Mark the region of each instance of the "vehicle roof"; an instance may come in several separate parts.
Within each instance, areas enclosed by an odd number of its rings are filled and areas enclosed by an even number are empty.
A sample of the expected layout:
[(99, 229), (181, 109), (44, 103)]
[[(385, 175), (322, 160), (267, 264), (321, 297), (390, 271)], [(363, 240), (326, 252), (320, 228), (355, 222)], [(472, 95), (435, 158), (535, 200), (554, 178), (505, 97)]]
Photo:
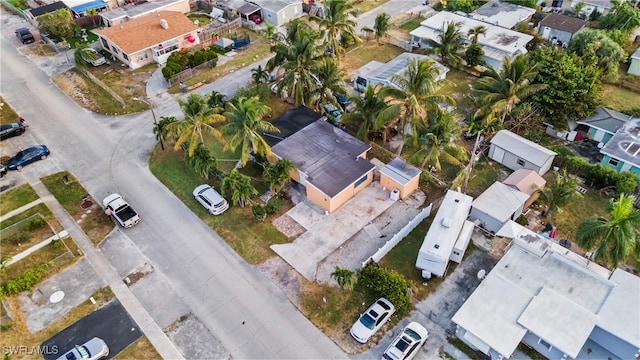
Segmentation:
[(209, 199), (214, 204), (224, 200), (224, 199), (212, 186), (205, 184), (199, 186), (194, 189), (193, 194), (195, 196), (200, 195), (205, 197)]
[(106, 197), (103, 201), (103, 204), (106, 208), (106, 206), (111, 204), (112, 208), (117, 208), (121, 206), (126, 203), (122, 197), (122, 196), (116, 193), (115, 193)]

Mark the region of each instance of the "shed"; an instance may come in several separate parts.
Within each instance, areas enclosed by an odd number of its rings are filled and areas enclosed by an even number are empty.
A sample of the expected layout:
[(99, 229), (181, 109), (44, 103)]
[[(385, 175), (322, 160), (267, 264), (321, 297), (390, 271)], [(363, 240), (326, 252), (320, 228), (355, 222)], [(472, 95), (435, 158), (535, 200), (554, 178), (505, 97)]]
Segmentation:
[(627, 72), (632, 75), (639, 76), (640, 76), (640, 48), (639, 48), (630, 56), (629, 63), (629, 67)]
[(556, 153), (542, 146), (522, 137), (507, 130), (500, 130), (491, 140), (491, 145), (489, 151), (489, 157), (494, 160), (510, 169), (515, 170), (523, 168), (535, 170), (540, 175), (544, 175), (550, 168)]
[(495, 233), (508, 221), (517, 219), (523, 211), (524, 205), (529, 198), (529, 195), (500, 182), (495, 182), (477, 198), (473, 201), (469, 217), (470, 221), (477, 221), (485, 230)]
[[(416, 267), (421, 270), (424, 278), (429, 278), (433, 275), (442, 277), (444, 275), (450, 259), (460, 262), (468, 244), (473, 227), (471, 223), (471, 231), (469, 231), (469, 226), (466, 220), (474, 198), (453, 190), (448, 190), (432, 222), (417, 256)], [(458, 254), (453, 254), (455, 248)]]
[(529, 195), (529, 199), (524, 203), (524, 209), (528, 208), (539, 196), (539, 190), (543, 190), (546, 184), (546, 180), (535, 171), (530, 169), (518, 169), (508, 176), (503, 182), (506, 185), (511, 186), (524, 193)]
[(267, 21), (276, 26), (281, 26), (300, 16), (304, 15), (303, 8), (301, 0), (253, 0), (252, 2), (259, 6), (262, 12), (262, 18)]
[(421, 171), (417, 168), (408, 164), (403, 160), (399, 158), (396, 158), (383, 167), (380, 171), (380, 185), (390, 190), (397, 189), (399, 192), (400, 199), (405, 199), (407, 197), (418, 188)]

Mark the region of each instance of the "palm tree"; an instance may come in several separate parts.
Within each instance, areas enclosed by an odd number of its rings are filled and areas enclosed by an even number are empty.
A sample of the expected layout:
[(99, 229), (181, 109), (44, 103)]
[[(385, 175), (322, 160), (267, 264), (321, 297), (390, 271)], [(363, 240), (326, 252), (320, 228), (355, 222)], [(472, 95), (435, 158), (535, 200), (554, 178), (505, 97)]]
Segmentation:
[(449, 22), (443, 26), (442, 31), (437, 34), (438, 41), (430, 39), (426, 41), (430, 48), (429, 52), (435, 54), (439, 55), (441, 62), (453, 66), (457, 66), (463, 62), (463, 60), (460, 54), (462, 53), (464, 46), (462, 42), (463, 38), (463, 35), (459, 29), (460, 27), (460, 23)]
[(251, 196), (257, 195), (258, 191), (251, 185), (251, 179), (247, 176), (239, 172), (235, 167), (230, 173), (223, 177), (221, 184), (221, 191), (224, 193), (231, 192), (231, 198), (234, 205), (238, 204), (243, 207), (250, 202)]
[(343, 86), (343, 80), (346, 76), (346, 70), (340, 67), (333, 61), (330, 58), (326, 57), (321, 60), (316, 72), (319, 80), (319, 84), (314, 97), (316, 98), (316, 104), (318, 105), (322, 103), (331, 103), (337, 106), (339, 106), (335, 95), (347, 93), (346, 92)]
[(498, 131), (502, 128), (502, 125), (493, 119), (488, 118), (482, 119), (473, 116), (467, 131), (471, 134), (475, 134), (476, 137), (469, 163), (466, 167), (463, 184), (463, 188), (465, 191), (475, 162), (477, 157), (476, 152), (480, 142), (480, 137), (482, 136), (486, 138)]
[(568, 177), (566, 169), (562, 169), (564, 170), (556, 173), (555, 180), (551, 185), (539, 191), (540, 198), (546, 205), (546, 210), (543, 216), (547, 216), (550, 212), (561, 211), (561, 207), (569, 203), (574, 200), (581, 199), (583, 195), (576, 189), (579, 184), (577, 180), (572, 178)]
[(419, 165), (423, 168), (427, 165), (431, 166), (440, 171), (441, 169), (441, 159), (452, 165), (462, 167), (463, 162), (467, 160), (467, 151), (465, 147), (455, 142), (454, 139), (458, 139), (462, 133), (462, 129), (454, 118), (452, 113), (440, 113), (438, 120), (427, 128), (423, 128), (419, 133), (415, 133), (406, 137), (407, 142), (414, 145), (418, 144), (418, 150), (408, 158), (408, 161)]
[(211, 170), (216, 169), (216, 159), (208, 148), (203, 145), (204, 144), (199, 143), (196, 148), (193, 156), (188, 156), (187, 162), (192, 169), (199, 175), (208, 180)]
[(177, 138), (175, 144), (175, 150), (178, 150), (184, 143), (188, 144), (188, 155), (192, 157), (199, 143), (205, 144), (204, 133), (217, 137), (221, 141), (223, 141), (221, 133), (216, 127), (225, 120), (224, 116), (216, 113), (215, 110), (210, 108), (207, 103), (205, 98), (195, 93), (189, 95), (186, 101), (177, 100), (183, 112), (185, 117), (183, 121), (174, 122), (167, 125), (167, 130)]
[(365, 39), (368, 43), (371, 34), (375, 33), (375, 30), (365, 26), (361, 28), (361, 32), (364, 33)]
[(268, 21), (265, 21), (266, 28), (263, 30), (261, 32), (266, 40), (272, 45), (273, 44), (277, 41), (280, 35), (278, 31), (277, 27)]
[(387, 36), (389, 30), (391, 26), (390, 21), (390, 15), (384, 12), (376, 15), (373, 28), (375, 32), (375, 37), (378, 44), (379, 44), (379, 39)]
[[(371, 131), (377, 131), (384, 128), (384, 124), (380, 125), (377, 120), (380, 113), (387, 105), (383, 98), (379, 94), (380, 87), (375, 87), (370, 85), (366, 89), (362, 96), (353, 96), (349, 99), (354, 105), (354, 110), (351, 112), (343, 115), (342, 120), (345, 123), (359, 123), (359, 127), (355, 137), (357, 137), (365, 142), (369, 140), (369, 135)], [(386, 143), (386, 130), (383, 134), (383, 143)]]
[(636, 258), (640, 258), (640, 237), (639, 233), (640, 225), (640, 211), (634, 208), (633, 204), (635, 200), (635, 196), (626, 196), (622, 193), (617, 200), (610, 200), (608, 207), (608, 218), (604, 217), (598, 217), (585, 220), (580, 224), (576, 233), (576, 243), (584, 249), (589, 249), (596, 247), (594, 255), (594, 260), (603, 262), (612, 265), (615, 269), (619, 263), (623, 262), (632, 251), (635, 253)]
[(295, 166), (293, 162), (287, 159), (279, 159), (274, 163), (268, 163), (264, 165), (263, 176), (268, 183), (270, 187), (274, 193), (278, 193), (282, 187), (291, 181), (291, 171), (295, 169)]
[(250, 98), (242, 97), (237, 98), (227, 104), (228, 111), (224, 114), (228, 118), (228, 123), (222, 127), (222, 134), (231, 136), (224, 149), (235, 151), (239, 146), (241, 149), (241, 159), (242, 166), (246, 165), (250, 151), (265, 157), (270, 154), (270, 147), (259, 133), (267, 131), (274, 133), (279, 132), (279, 129), (269, 122), (262, 119), (271, 110), (270, 107), (260, 102), (258, 95)]
[[(418, 132), (416, 127), (428, 118), (428, 114), (435, 114), (441, 111), (439, 104), (443, 103), (455, 105), (455, 100), (447, 95), (438, 94), (437, 89), (450, 82), (444, 79), (437, 80), (438, 70), (433, 60), (428, 59), (418, 60), (412, 57), (408, 64), (407, 71), (402, 74), (393, 74), (392, 81), (399, 88), (388, 86), (381, 90), (380, 97), (393, 99), (391, 104), (379, 114), (379, 120), (389, 126), (394, 124), (399, 119), (399, 132), (405, 134), (409, 125), (414, 134)], [(402, 152), (402, 146), (399, 147), (398, 154)]]
[(212, 109), (224, 109), (226, 105), (226, 96), (223, 94), (217, 91), (213, 90), (208, 96), (207, 98), (207, 102), (208, 106)]
[(486, 35), (486, 31), (487, 31), (486, 27), (485, 27), (481, 25), (468, 30), (467, 36), (471, 39), (472, 43), (473, 44), (477, 44), (479, 35)]
[(341, 288), (344, 289), (346, 287), (349, 291), (353, 290), (354, 286), (357, 281), (357, 279), (353, 271), (343, 268), (336, 266), (334, 270), (331, 274), (330, 277), (336, 280)]
[(167, 138), (169, 134), (168, 125), (178, 121), (175, 117), (171, 116), (169, 117), (161, 116), (159, 122), (155, 123), (153, 128), (153, 132), (157, 141), (163, 141)]
[(325, 40), (324, 43), (327, 44), (332, 56), (338, 61), (340, 60), (340, 54), (343, 49), (340, 38), (353, 40), (356, 45), (361, 42), (360, 38), (356, 35), (355, 30), (358, 23), (354, 20), (358, 14), (351, 1), (345, 0), (325, 0), (323, 4), (324, 6), (324, 17), (320, 18), (316, 16), (311, 16), (310, 19), (318, 23), (319, 29), (323, 32)]
[(472, 92), (477, 99), (480, 106), (477, 113), (478, 115), (490, 118), (499, 118), (502, 125), (510, 111), (514, 108), (512, 107), (528, 97), (546, 88), (547, 84), (531, 84), (537, 73), (537, 64), (531, 66), (528, 62), (527, 56), (521, 55), (512, 60), (505, 57), (500, 73), (491, 67), (483, 73), (480, 79), (476, 80), (472, 85)]
[(264, 69), (263, 69), (261, 65), (258, 65), (258, 67), (251, 70), (252, 74), (252, 78), (255, 84), (265, 83), (269, 81), (270, 80), (270, 76), (269, 72)]

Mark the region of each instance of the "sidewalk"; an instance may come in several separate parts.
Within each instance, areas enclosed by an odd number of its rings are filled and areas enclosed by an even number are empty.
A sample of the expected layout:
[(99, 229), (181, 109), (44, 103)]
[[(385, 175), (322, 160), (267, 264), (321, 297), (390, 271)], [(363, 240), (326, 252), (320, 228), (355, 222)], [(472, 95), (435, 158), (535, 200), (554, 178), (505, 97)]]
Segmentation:
[(55, 199), (41, 181), (30, 185), (50, 209), (64, 228), (68, 231), (70, 235), (83, 252), (89, 263), (111, 288), (116, 297), (138, 325), (140, 329), (153, 345), (163, 359), (180, 359), (184, 358), (178, 349), (169, 339), (162, 330), (116, 273), (103, 256), (94, 246), (74, 220)]

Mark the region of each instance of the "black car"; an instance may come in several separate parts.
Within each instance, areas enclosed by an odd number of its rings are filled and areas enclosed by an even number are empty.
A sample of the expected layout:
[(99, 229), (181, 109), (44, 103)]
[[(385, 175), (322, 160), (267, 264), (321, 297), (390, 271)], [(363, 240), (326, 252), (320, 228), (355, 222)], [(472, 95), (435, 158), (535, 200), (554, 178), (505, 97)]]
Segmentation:
[(9, 124), (4, 124), (0, 125), (0, 140), (4, 140), (8, 138), (21, 135), (25, 132), (26, 128), (23, 124), (19, 123), (7, 123)]
[(28, 29), (24, 28), (20, 28), (15, 31), (15, 33), (18, 39), (20, 39), (23, 44), (27, 44), (32, 43), (36, 40), (35, 39), (31, 32)]

